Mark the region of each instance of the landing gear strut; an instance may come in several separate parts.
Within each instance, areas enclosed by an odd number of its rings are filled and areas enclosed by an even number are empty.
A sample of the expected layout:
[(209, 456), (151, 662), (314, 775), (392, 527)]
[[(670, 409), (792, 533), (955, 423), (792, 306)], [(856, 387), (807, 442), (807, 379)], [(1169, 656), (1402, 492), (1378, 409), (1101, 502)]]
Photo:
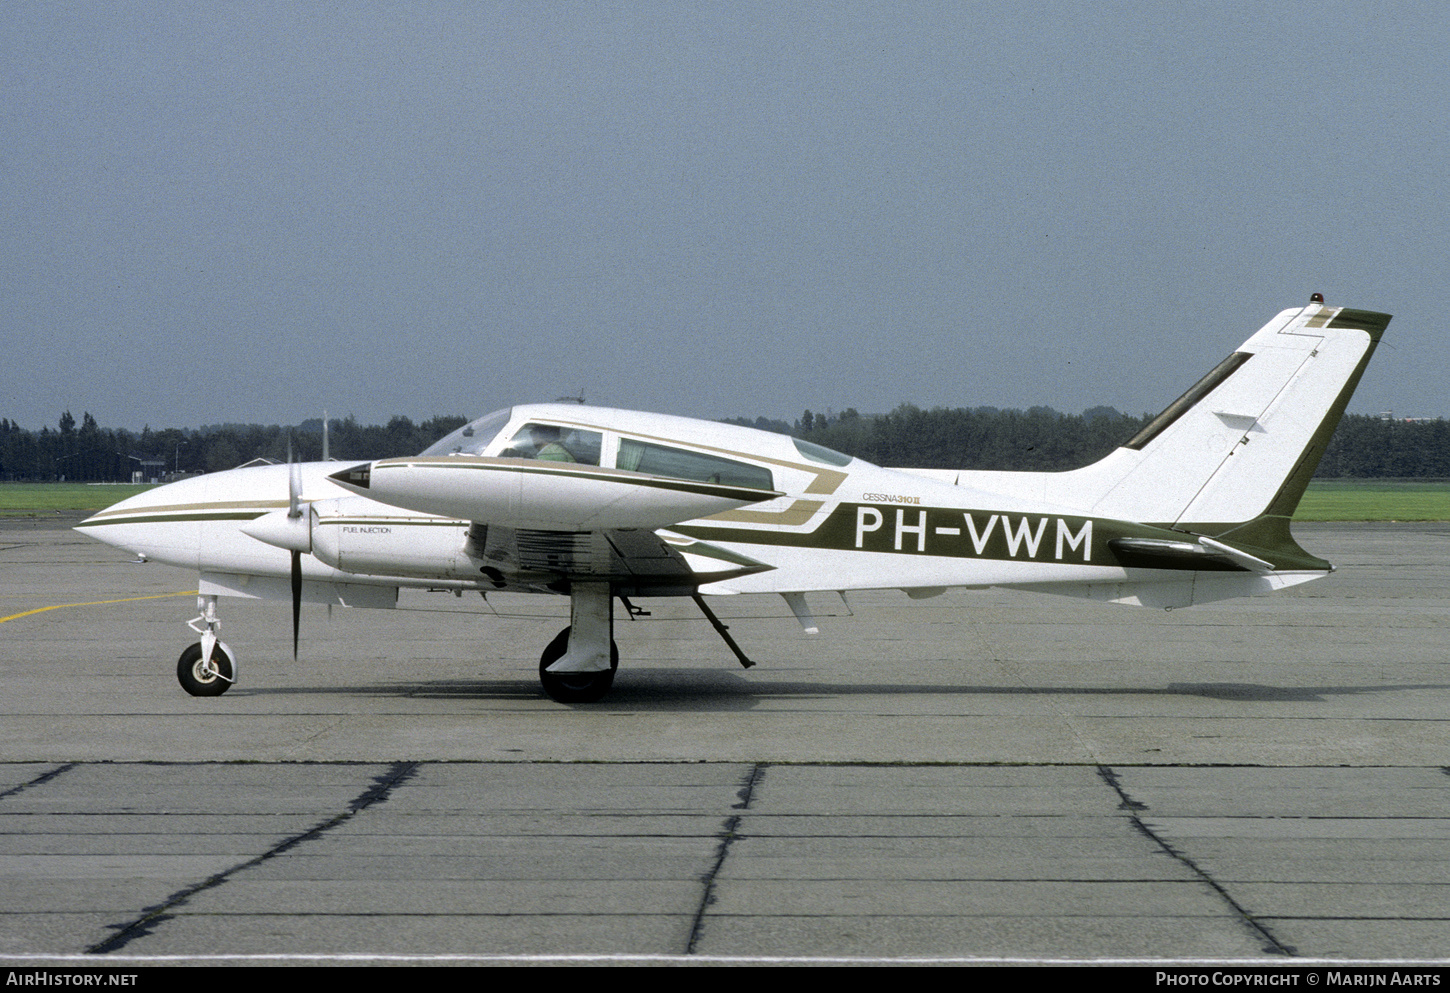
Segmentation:
[(235, 681), (237, 668), (235, 658), (229, 646), (218, 640), (217, 635), (220, 625), (216, 612), (216, 595), (200, 595), (198, 599), (199, 616), (187, 624), (201, 635), (200, 643), (189, 646), (178, 659), (177, 675), (182, 688), (192, 696), (218, 696), (226, 692)]
[(589, 703), (599, 701), (610, 690), (618, 664), (618, 650), (612, 638), (612, 618), (613, 597), (608, 583), (574, 583), (571, 590), (571, 626), (562, 630), (544, 651), (540, 660), (540, 680), (546, 694), (559, 703)]

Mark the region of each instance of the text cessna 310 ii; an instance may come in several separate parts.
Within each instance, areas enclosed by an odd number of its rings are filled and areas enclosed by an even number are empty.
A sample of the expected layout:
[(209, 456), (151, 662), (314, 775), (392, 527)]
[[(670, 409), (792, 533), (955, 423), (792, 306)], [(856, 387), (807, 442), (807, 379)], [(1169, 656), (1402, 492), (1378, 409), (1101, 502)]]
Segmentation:
[(85, 534), (157, 561), (200, 571), (199, 616), (190, 623), (202, 636), (178, 660), (179, 681), (193, 695), (220, 695), (237, 679), (236, 654), (218, 638), (217, 596), (291, 599), (295, 650), (300, 602), (392, 608), (400, 587), (569, 595), (572, 623), (545, 648), (538, 666), (545, 693), (566, 704), (599, 700), (611, 687), (619, 659), (612, 635), (615, 598), (692, 596), (743, 663), (750, 664), (710, 611), (702, 595), (781, 593), (808, 632), (815, 629), (804, 593), (899, 588), (920, 598), (954, 587), (1010, 587), (1147, 606), (1176, 607), (1275, 590), (1325, 576), (1334, 567), (1300, 548), (1290, 533), (1291, 516), (1389, 319), (1389, 315), (1326, 306), (1317, 293), (1307, 307), (1284, 310), (1119, 449), (1084, 469), (1046, 473), (882, 468), (788, 436), (681, 417), (563, 404), (520, 405), (478, 418), (416, 456), (347, 466), (332, 462), (242, 468), (171, 483), (117, 504), (78, 525)]

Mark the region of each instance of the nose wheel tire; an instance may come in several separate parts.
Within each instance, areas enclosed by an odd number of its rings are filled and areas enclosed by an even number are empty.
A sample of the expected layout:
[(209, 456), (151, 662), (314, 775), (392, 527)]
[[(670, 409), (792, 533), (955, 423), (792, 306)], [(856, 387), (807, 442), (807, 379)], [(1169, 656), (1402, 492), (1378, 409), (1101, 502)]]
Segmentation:
[(191, 696), (219, 696), (229, 689), (235, 676), (235, 667), (232, 659), (219, 641), (212, 649), (210, 664), (203, 662), (201, 643), (191, 644), (181, 655), (178, 661), (177, 674), (181, 686)]
[(562, 657), (567, 652), (571, 627), (565, 627), (545, 649), (540, 660), (540, 680), (545, 693), (556, 702), (568, 704), (596, 702), (604, 697), (610, 689), (618, 666), (618, 646), (611, 640), (611, 669), (602, 671), (553, 673), (547, 671), (547, 667)]

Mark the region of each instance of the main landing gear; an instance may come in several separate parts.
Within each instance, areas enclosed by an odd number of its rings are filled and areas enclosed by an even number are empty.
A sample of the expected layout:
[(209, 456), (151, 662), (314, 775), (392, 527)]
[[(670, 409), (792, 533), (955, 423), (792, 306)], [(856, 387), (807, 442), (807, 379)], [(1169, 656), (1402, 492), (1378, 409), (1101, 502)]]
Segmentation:
[(545, 693), (554, 700), (561, 703), (591, 703), (602, 699), (612, 686), (613, 679), (618, 667), (618, 648), (611, 639), (610, 648), (610, 666), (607, 670), (582, 672), (550, 672), (548, 667), (563, 657), (569, 648), (571, 626), (562, 630), (545, 649), (540, 660), (540, 680)]
[(179, 657), (177, 669), (178, 680), (185, 691), (192, 696), (218, 696), (226, 692), (235, 682), (237, 670), (235, 656), (229, 646), (218, 640), (217, 635), (220, 625), (216, 612), (216, 595), (203, 595), (198, 597), (199, 616), (187, 624), (201, 635), (201, 642), (189, 646)]
[[(604, 697), (611, 688), (618, 665), (618, 649), (612, 637), (613, 619), (613, 597), (608, 583), (574, 582), (571, 589), (571, 625), (560, 632), (543, 652), (539, 667), (541, 684), (546, 694), (557, 702), (569, 704), (596, 702)], [(727, 628), (710, 609), (699, 593), (691, 597), (745, 669), (755, 665), (730, 635)], [(787, 600), (808, 633), (815, 633), (814, 622), (800, 594), (790, 594)], [(625, 601), (632, 614), (637, 611)]]
[[(613, 639), (613, 595), (608, 582), (574, 582), (570, 591), (571, 624), (555, 637), (541, 655), (539, 666), (540, 682), (545, 693), (555, 701), (566, 704), (596, 703), (611, 690), (619, 659), (618, 649)], [(177, 678), (183, 689), (192, 696), (218, 696), (230, 689), (237, 679), (238, 667), (234, 651), (217, 637), (220, 626), (214, 594), (198, 596), (199, 615), (187, 624), (201, 636), (199, 642), (188, 647), (178, 659)], [(754, 666), (698, 594), (693, 599), (746, 668)]]
[(544, 651), (540, 660), (540, 681), (546, 694), (559, 703), (589, 703), (599, 701), (611, 688), (618, 665), (618, 649), (612, 638), (613, 616), (613, 598), (608, 583), (576, 583), (571, 588), (571, 625), (560, 632)]

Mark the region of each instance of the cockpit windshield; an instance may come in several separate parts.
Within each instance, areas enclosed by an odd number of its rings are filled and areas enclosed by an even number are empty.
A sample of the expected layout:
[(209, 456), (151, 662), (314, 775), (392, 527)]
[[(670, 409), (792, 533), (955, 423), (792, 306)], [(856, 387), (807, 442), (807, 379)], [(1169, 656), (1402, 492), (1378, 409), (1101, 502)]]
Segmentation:
[(459, 455), (480, 455), (510, 419), (513, 408), (506, 408), (480, 417), (449, 434), (419, 454), (423, 456)]

